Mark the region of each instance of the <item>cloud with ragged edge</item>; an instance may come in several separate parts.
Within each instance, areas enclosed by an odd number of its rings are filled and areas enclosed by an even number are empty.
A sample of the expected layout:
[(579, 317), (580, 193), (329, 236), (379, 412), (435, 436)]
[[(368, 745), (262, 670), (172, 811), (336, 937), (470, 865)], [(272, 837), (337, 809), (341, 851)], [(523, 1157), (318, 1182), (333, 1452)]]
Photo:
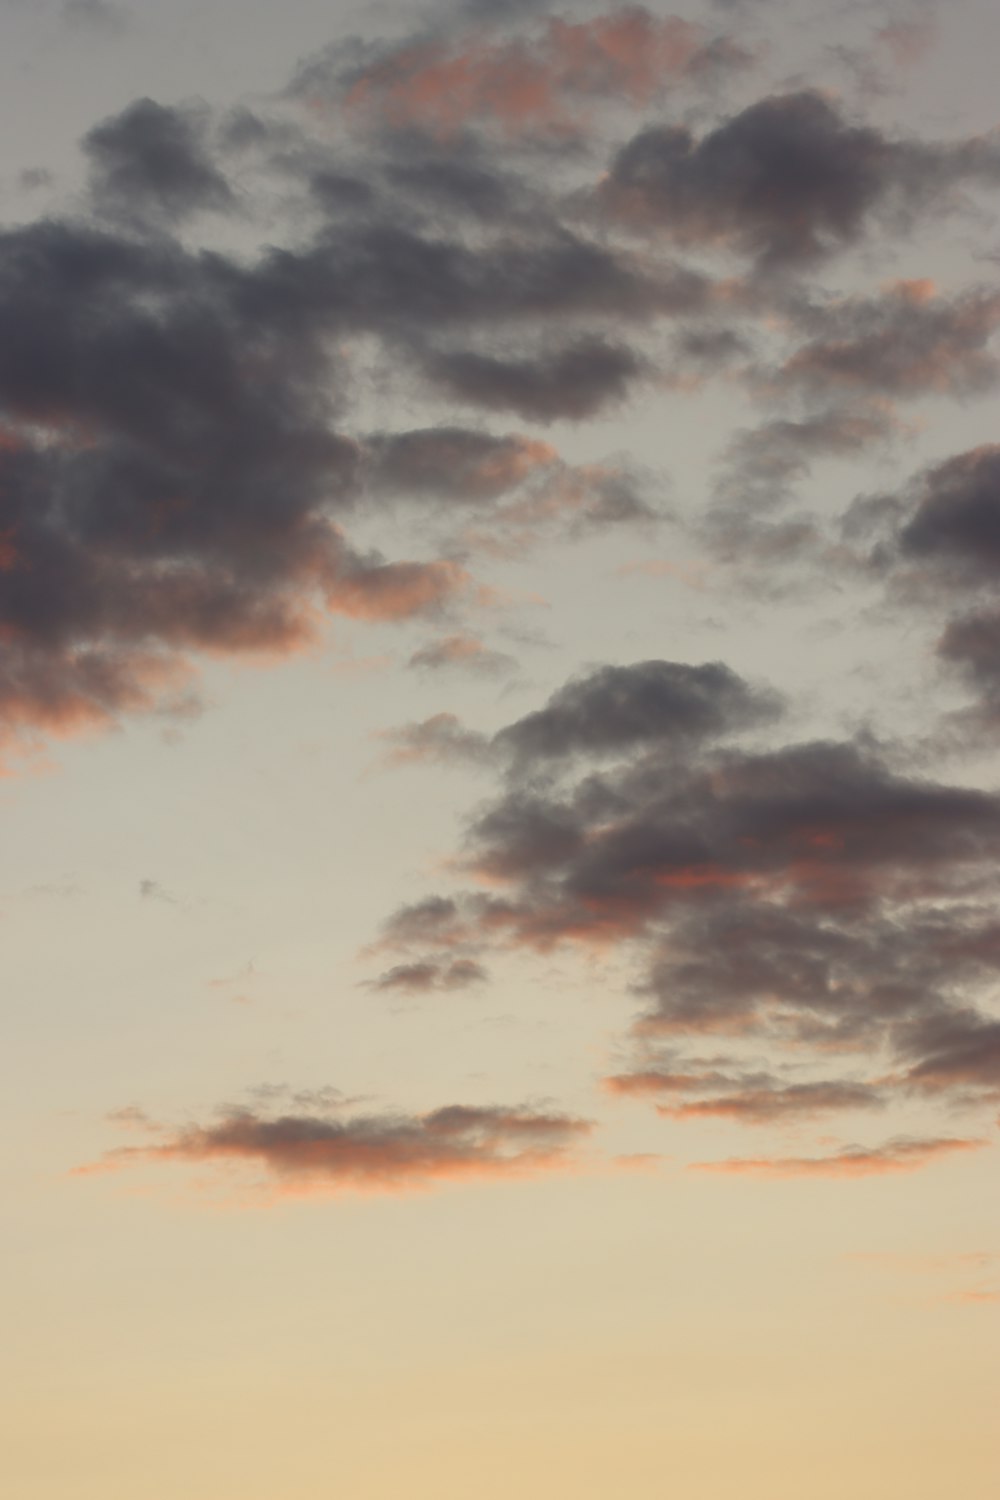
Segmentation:
[(391, 746), (390, 763), (458, 760), (507, 762), (515, 771), (529, 764), (539, 768), (589, 756), (600, 757), (643, 744), (682, 745), (767, 722), (779, 716), (783, 708), (777, 695), (743, 681), (720, 662), (695, 666), (655, 660), (623, 666), (602, 666), (569, 682), (552, 696), (546, 706), (501, 729), (493, 738), (466, 728), (454, 714), (441, 713), (421, 722), (399, 726), (378, 733)]
[(350, 124), (400, 131), (416, 127), (446, 141), (471, 125), (497, 127), (510, 135), (526, 133), (562, 138), (580, 135), (587, 125), (587, 110), (603, 100), (641, 107), (653, 101), (668, 86), (687, 82), (701, 85), (750, 65), (751, 54), (734, 40), (676, 16), (655, 16), (643, 6), (633, 5), (579, 22), (548, 16), (524, 38), (479, 33), (417, 36), (401, 43), (336, 45), (301, 67), (292, 88), (314, 108), (334, 109)]
[(379, 993), (400, 994), (425, 994), (434, 992), (464, 990), (487, 982), (489, 977), (483, 966), (470, 959), (454, 958), (444, 962), (431, 962), (427, 961), (395, 965), (367, 983), (367, 987)]
[(423, 721), (377, 732), (375, 737), (388, 746), (381, 762), (386, 766), (397, 767), (421, 763), (474, 762), (483, 760), (488, 756), (490, 747), (487, 737), (464, 727), (456, 715), (443, 711)]
[[(439, 531), (445, 544), (464, 554), (506, 557), (519, 555), (539, 541), (560, 534), (571, 536), (630, 526), (654, 525), (665, 519), (665, 510), (651, 498), (652, 482), (628, 458), (618, 457), (597, 463), (567, 464), (551, 444), (521, 433), (496, 434), (477, 427), (447, 425), (371, 435), (365, 446), (363, 493), (369, 507), (390, 508), (403, 519), (416, 515)], [(568, 388), (564, 400), (575, 399)]]
[(972, 706), (954, 717), (964, 731), (993, 730), (1000, 715), (1000, 671), (995, 662), (1000, 636), (995, 587), (1000, 576), (1000, 446), (986, 444), (952, 456), (919, 472), (898, 493), (859, 497), (845, 513), (841, 535), (872, 574), (884, 582), (890, 602), (939, 622), (935, 652), (939, 665), (975, 694)]
[(653, 1098), (659, 1115), (683, 1121), (711, 1118), (729, 1120), (742, 1124), (768, 1126), (789, 1122), (798, 1123), (845, 1111), (883, 1109), (887, 1098), (875, 1085), (844, 1080), (789, 1083), (768, 1074), (726, 1074), (716, 1069), (701, 1071), (670, 1071), (662, 1067), (642, 1069), (610, 1076), (603, 1082), (611, 1094)]
[[(722, 460), (752, 459), (758, 483), (794, 487), (814, 459), (893, 436), (894, 417), (871, 402), (922, 392), (964, 395), (992, 381), (995, 301), (986, 291), (926, 296), (915, 282), (838, 300), (803, 284), (803, 274), (887, 224), (963, 210), (964, 195), (998, 180), (993, 136), (929, 142), (887, 135), (818, 92), (766, 93), (739, 109), (718, 107), (711, 80), (753, 76), (738, 27), (708, 29), (632, 6), (577, 21), (512, 5), (464, 8), (453, 31), (329, 49), (306, 60), (283, 97), (224, 111), (139, 98), (87, 130), (80, 141), (88, 188), (70, 206), (0, 232), (0, 750), (110, 726), (136, 713), (194, 714), (202, 658), (272, 660), (320, 646), (337, 616), (371, 625), (430, 620), (445, 641), (476, 638), (465, 617), (486, 597), (475, 581), (476, 557), (504, 560), (543, 540), (614, 527), (647, 527), (662, 514), (649, 482), (622, 459), (568, 464), (550, 429), (615, 412), (644, 391), (689, 389), (713, 377), (824, 407), (776, 417)], [(362, 403), (373, 348), (388, 391), (429, 409), (402, 431), (367, 430)], [(418, 542), (401, 558), (358, 545), (388, 510), (407, 515)], [(735, 255), (724, 276), (676, 261), (676, 250)], [(779, 265), (797, 271), (796, 293), (753, 272)], [(510, 414), (547, 432), (499, 433), (486, 424)], [(770, 549), (800, 556), (804, 533), (785, 528)], [(110, 17), (113, 7), (73, 5), (73, 14)], [(702, 125), (677, 119), (696, 97)]]
[[(1000, 932), (994, 911), (1000, 838), (1000, 803), (994, 793), (927, 780), (899, 767), (883, 747), (861, 740), (750, 747), (739, 737), (775, 734), (780, 727), (780, 700), (721, 666), (650, 662), (596, 670), (556, 691), (546, 705), (494, 734), (490, 748), (501, 789), (470, 817), (454, 868), (480, 885), (410, 904), (388, 917), (378, 948), (404, 952), (407, 964), (437, 964), (515, 949), (546, 954), (558, 948), (620, 949), (638, 964), (634, 990), (646, 1002), (630, 1034), (634, 1060), (605, 1080), (609, 1094), (649, 1101), (662, 1117), (677, 1122), (717, 1119), (754, 1127), (787, 1128), (856, 1111), (889, 1115), (913, 1100), (981, 1113), (1000, 1099), (998, 1023), (989, 1007), (1000, 964)], [(924, 1142), (921, 1147), (839, 1157), (795, 1169), (829, 1175), (915, 1169), (939, 1154)], [(705, 1037), (727, 1040), (731, 1054), (704, 1062), (685, 1049)]]
[(904, 400), (929, 393), (964, 397), (990, 389), (1000, 381), (1000, 363), (988, 346), (1000, 327), (1000, 294), (990, 288), (973, 288), (951, 296), (940, 293), (929, 280), (905, 280), (891, 284), (876, 296), (844, 298), (798, 308), (796, 321), (807, 337), (765, 382), (767, 390), (794, 389), (812, 395), (830, 396), (864, 394)]
[(819, 90), (805, 90), (762, 98), (698, 137), (683, 125), (653, 126), (640, 132), (622, 147), (600, 189), (599, 206), (611, 219), (685, 247), (726, 250), (755, 260), (762, 269), (807, 266), (856, 244), (878, 220), (911, 220), (944, 203), (961, 185), (995, 185), (1000, 178), (1000, 145), (993, 137), (946, 144), (895, 139), (870, 126), (851, 121)]
[(345, 1116), (340, 1111), (269, 1115), (254, 1109), (227, 1109), (211, 1123), (172, 1128), (132, 1116), (126, 1123), (151, 1135), (149, 1143), (115, 1148), (96, 1161), (76, 1169), (76, 1175), (85, 1176), (137, 1167), (174, 1164), (219, 1167), (223, 1180), (242, 1169), (260, 1174), (251, 1183), (259, 1197), (337, 1196), (360, 1193), (395, 1193), (432, 1188), (452, 1182), (523, 1178), (550, 1171), (570, 1170), (579, 1165), (579, 1147), (592, 1129), (590, 1121), (533, 1108), (451, 1105), (420, 1114), (393, 1113)]

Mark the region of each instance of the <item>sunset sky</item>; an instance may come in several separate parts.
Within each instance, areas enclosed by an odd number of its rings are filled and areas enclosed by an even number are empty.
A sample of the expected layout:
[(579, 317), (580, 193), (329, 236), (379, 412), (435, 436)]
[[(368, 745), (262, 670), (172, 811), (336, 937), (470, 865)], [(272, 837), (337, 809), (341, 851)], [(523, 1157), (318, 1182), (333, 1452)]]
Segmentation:
[(6, 1285), (0, 1475), (15, 1500), (992, 1500), (1000, 1493), (1000, 905), (1000, 113), (996, 0), (709, 0), (676, 7), (498, 0), (352, 5), (314, 0), (0, 0), (0, 919), (3, 941)]

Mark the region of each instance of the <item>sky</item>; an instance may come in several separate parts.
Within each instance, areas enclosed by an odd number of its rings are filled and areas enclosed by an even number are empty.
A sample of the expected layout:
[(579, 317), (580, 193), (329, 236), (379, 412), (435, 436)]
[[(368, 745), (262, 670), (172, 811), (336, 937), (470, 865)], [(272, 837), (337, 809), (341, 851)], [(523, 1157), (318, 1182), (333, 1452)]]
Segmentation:
[(353, 6), (309, 0), (0, 0), (0, 929), (2, 933), (5, 1319), (0, 1467), (18, 1500), (467, 1500), (663, 1500), (995, 1499), (998, 1486), (1000, 1005), (1000, 433), (1000, 132), (995, 81), (1000, 15), (990, 1), (734, 0), (620, 6), (491, 0)]

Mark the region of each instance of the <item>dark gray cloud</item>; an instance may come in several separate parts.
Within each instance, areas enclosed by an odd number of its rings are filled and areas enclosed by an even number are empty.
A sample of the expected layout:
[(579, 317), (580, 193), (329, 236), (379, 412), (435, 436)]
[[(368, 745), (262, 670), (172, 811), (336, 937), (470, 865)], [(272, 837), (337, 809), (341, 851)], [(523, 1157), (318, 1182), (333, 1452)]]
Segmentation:
[(914, 507), (899, 529), (894, 543), (900, 560), (942, 570), (970, 585), (995, 580), (1000, 572), (1000, 447), (989, 445), (958, 455), (928, 470), (918, 485)]
[(586, 776), (569, 792), (514, 788), (470, 824), (469, 865), (488, 875), (545, 883), (524, 906), (525, 932), (585, 928), (589, 911), (595, 923), (620, 920), (632, 931), (659, 913), (708, 903), (734, 892), (776, 892), (784, 903), (862, 913), (918, 881), (924, 896), (961, 891), (967, 881), (988, 879), (1000, 841), (1000, 801), (985, 792), (915, 780), (896, 773), (876, 750), (851, 743), (818, 742), (757, 754), (723, 753), (687, 776), (660, 750), (602, 776)]
[[(555, 693), (548, 706), (499, 732), (492, 745), (507, 778), (502, 793), (468, 819), (460, 866), (488, 885), (490, 895), (471, 890), (405, 907), (388, 919), (383, 941), (434, 963), (511, 947), (545, 952), (559, 945), (623, 946), (642, 966), (634, 990), (645, 1001), (632, 1035), (640, 1057), (610, 1087), (655, 1098), (675, 1118), (719, 1117), (766, 1125), (854, 1109), (881, 1109), (922, 1091), (964, 1105), (982, 1100), (992, 1085), (995, 1022), (987, 1006), (1000, 969), (1000, 928), (995, 915), (996, 871), (1000, 848), (1000, 799), (990, 792), (924, 779), (896, 766), (881, 747), (863, 740), (793, 744), (762, 751), (716, 747), (714, 739), (774, 716), (775, 703), (718, 666), (700, 669), (655, 663), (600, 671)], [(772, 1063), (765, 1072), (718, 1060), (707, 1064), (659, 1063), (650, 1048), (716, 1035), (766, 1048)], [(584, 769), (559, 779), (540, 773), (578, 754)], [(592, 758), (611, 752), (619, 759), (608, 771), (593, 770)], [(857, 1076), (860, 1054), (879, 1059), (868, 1078)], [(820, 1078), (794, 1077), (804, 1063), (824, 1069)], [(774, 1069), (786, 1057), (792, 1076)]]
[(703, 327), (690, 327), (679, 334), (673, 344), (673, 354), (676, 366), (682, 373), (691, 370), (704, 375), (713, 374), (728, 368), (738, 361), (749, 359), (753, 347), (747, 336), (736, 328), (708, 323)]
[(993, 722), (1000, 713), (1000, 608), (985, 608), (954, 618), (948, 622), (937, 644), (937, 655), (941, 661), (954, 668), (980, 695), (981, 707)]
[(559, 419), (582, 420), (621, 403), (648, 367), (629, 346), (600, 337), (582, 339), (552, 352), (521, 359), (466, 350), (427, 352), (421, 362), (423, 374), (452, 400), (493, 410), (512, 411), (525, 420), (547, 423)]
[(909, 1085), (923, 1092), (968, 1095), (994, 1102), (1000, 1100), (1000, 1019), (968, 1008), (956, 1008), (918, 1018), (903, 1034), (903, 1051), (913, 1062), (905, 1078)]
[(91, 188), (101, 208), (127, 217), (153, 215), (174, 224), (201, 210), (229, 211), (236, 201), (228, 182), (212, 158), (206, 142), (207, 111), (165, 107), (146, 97), (133, 103), (117, 115), (90, 130), (81, 144), (91, 166)]
[(720, 662), (697, 666), (654, 660), (630, 665), (602, 667), (565, 685), (554, 694), (545, 707), (515, 722), (496, 735), (495, 746), (521, 763), (554, 761), (569, 757), (616, 754), (653, 744), (678, 745), (719, 737), (775, 719), (781, 711), (778, 697), (766, 690), (752, 687)]
[(975, 902), (949, 905), (930, 899), (897, 909), (876, 899), (866, 912), (814, 900), (811, 905), (745, 896), (739, 891), (728, 897), (723, 894), (671, 922), (668, 941), (654, 958), (638, 990), (652, 1002), (639, 1027), (646, 1035), (682, 1035), (690, 1031), (735, 1033), (754, 1028), (826, 1047), (876, 1046), (890, 1035), (901, 1038), (903, 1025), (959, 1003), (967, 990), (986, 992), (1000, 970), (1000, 930), (988, 906)]
[(489, 976), (483, 966), (473, 960), (458, 958), (445, 962), (421, 961), (393, 966), (368, 984), (376, 992), (387, 993), (424, 994), (440, 991), (452, 991), (464, 989), (487, 982)]
[(996, 583), (1000, 576), (1000, 446), (984, 444), (924, 469), (897, 493), (860, 497), (846, 512), (841, 529), (848, 546), (884, 581), (890, 600), (940, 624), (936, 651), (938, 661), (978, 694), (975, 706), (957, 718), (969, 730), (993, 726), (1000, 706), (1000, 670), (996, 667), (1000, 630), (995, 602)]
[[(643, 104), (671, 88), (747, 62), (732, 39), (637, 6), (584, 20), (545, 16), (525, 33), (412, 34), (401, 42), (349, 45), (310, 59), (281, 102), (220, 114), (141, 99), (89, 132), (81, 143), (92, 177), (91, 220), (49, 217), (0, 233), (0, 628), (9, 647), (0, 674), (0, 734), (65, 733), (159, 706), (193, 712), (192, 663), (199, 653), (286, 653), (314, 641), (330, 613), (371, 621), (431, 616), (450, 645), (415, 653), (414, 665), (500, 668), (444, 610), (472, 590), (463, 558), (518, 555), (540, 538), (655, 520), (650, 488), (626, 461), (571, 465), (533, 434), (493, 434), (445, 417), (438, 426), (369, 434), (351, 427), (373, 368), (394, 394), (517, 412), (532, 421), (579, 420), (613, 408), (655, 374), (646, 352), (656, 321), (682, 319), (673, 347), (679, 369), (699, 375), (751, 356), (744, 323), (773, 307), (757, 286), (720, 283), (585, 217), (597, 158), (586, 147), (594, 103)], [(693, 176), (680, 197), (698, 208), (676, 231), (694, 243), (700, 214), (712, 234), (795, 258), (812, 243), (850, 237), (872, 207), (925, 198), (935, 177), (953, 184), (992, 171), (990, 142), (918, 147), (848, 123), (816, 95), (763, 101), (689, 145)], [(737, 457), (795, 478), (801, 458), (857, 438), (836, 416), (775, 428)], [(413, 517), (425, 557), (398, 561), (360, 550), (351, 537), (390, 506)], [(802, 199), (800, 239), (778, 243), (792, 193), (776, 191), (789, 133), (815, 179)], [(224, 250), (195, 215), (209, 208), (239, 214), (240, 253)], [(510, 129), (524, 77), (508, 70), (524, 61), (539, 87), (524, 131)], [(301, 100), (314, 94), (335, 111), (336, 131), (317, 131)], [(424, 94), (462, 117), (447, 131), (438, 116), (410, 117)], [(727, 174), (740, 141), (749, 165), (742, 199)], [(985, 301), (948, 310), (968, 330)], [(551, 135), (568, 108), (584, 134)], [(614, 186), (639, 149), (633, 140), (610, 175)]]
[(658, 1114), (680, 1120), (719, 1118), (750, 1125), (769, 1126), (779, 1123), (806, 1121), (846, 1111), (880, 1109), (887, 1103), (886, 1093), (869, 1083), (842, 1080), (789, 1083), (772, 1074), (725, 1074), (718, 1070), (700, 1071), (667, 1065), (642, 1068), (608, 1077), (604, 1084), (611, 1093), (654, 1099)]
[(49, 732), (150, 705), (181, 671), (180, 653), (195, 650), (282, 652), (312, 638), (314, 604), (361, 618), (395, 618), (432, 609), (462, 584), (463, 572), (449, 561), (395, 564), (353, 552), (338, 522), (356, 496), (362, 450), (335, 429), (341, 372), (319, 308), (309, 318), (294, 299), (269, 296), (275, 262), (266, 256), (255, 270), (187, 252), (157, 238), (136, 241), (53, 220), (0, 233), (0, 549), (0, 624), (9, 640), (0, 711), (8, 728), (33, 721)]
[(699, 138), (682, 126), (656, 126), (640, 132), (619, 152), (601, 189), (601, 200), (609, 215), (637, 226), (646, 227), (680, 244), (728, 248), (753, 257), (765, 265), (807, 264), (859, 241), (875, 215), (914, 213), (927, 207), (963, 182), (995, 183), (1000, 175), (1000, 155), (990, 141), (974, 140), (941, 146), (892, 139), (872, 127), (850, 123), (829, 99), (817, 92), (808, 90), (763, 98)]

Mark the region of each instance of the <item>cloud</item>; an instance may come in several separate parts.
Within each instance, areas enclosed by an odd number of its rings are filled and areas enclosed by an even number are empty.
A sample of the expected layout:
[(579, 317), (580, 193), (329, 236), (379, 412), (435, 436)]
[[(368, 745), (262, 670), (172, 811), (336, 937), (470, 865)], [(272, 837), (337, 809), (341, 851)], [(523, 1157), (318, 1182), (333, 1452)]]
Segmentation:
[(892, 139), (872, 127), (852, 124), (818, 91), (806, 90), (761, 99), (698, 138), (682, 126), (655, 126), (641, 131), (620, 150), (600, 190), (600, 201), (611, 218), (651, 231), (682, 245), (729, 249), (754, 258), (764, 266), (807, 265), (859, 241), (875, 217), (919, 212), (946, 201), (946, 192), (965, 182), (995, 182), (1000, 171), (1000, 156), (990, 140), (970, 140), (942, 146)]
[[(914, 776), (866, 738), (752, 748), (717, 741), (776, 720), (776, 700), (715, 663), (701, 668), (641, 662), (630, 668), (602, 668), (563, 687), (541, 708), (496, 733), (491, 755), (502, 778), (495, 798), (471, 813), (453, 870), (479, 885), (401, 908), (386, 921), (380, 946), (401, 949), (428, 964), (516, 949), (545, 953), (557, 947), (619, 948), (636, 965), (633, 989), (645, 1002), (630, 1035), (638, 1059), (606, 1084), (613, 1092), (645, 1094), (673, 1119), (722, 1118), (749, 1125), (794, 1124), (851, 1109), (891, 1110), (916, 1097), (974, 1111), (991, 1103), (1000, 1087), (990, 998), (1000, 969), (1000, 929), (995, 916), (995, 874), (1000, 848), (1000, 802), (993, 793)], [(657, 1047), (722, 1035), (738, 1048), (767, 1049), (768, 1067), (659, 1060)], [(858, 1077), (860, 1055), (881, 1057), (879, 1076)]]
[[(930, 896), (901, 904), (879, 901), (877, 889), (868, 913), (826, 902), (777, 902), (765, 891), (761, 900), (736, 890), (727, 900), (720, 897), (673, 920), (661, 949), (655, 948), (639, 991), (654, 1002), (640, 1022), (641, 1033), (657, 1036), (715, 1033), (753, 1035), (850, 1053), (878, 1046), (893, 1036), (902, 1045), (901, 1024), (909, 1018), (936, 1013), (965, 988), (994, 984), (1000, 961), (997, 925), (987, 901), (937, 904)], [(960, 889), (966, 874), (960, 859), (954, 874)]]
[(917, 1018), (903, 1033), (902, 1042), (904, 1052), (917, 1059), (906, 1075), (906, 1083), (926, 1093), (956, 1092), (993, 1101), (1000, 1099), (1000, 1020), (965, 1007)]
[(924, 620), (941, 610), (940, 634), (936, 644), (937, 660), (977, 694), (975, 705), (953, 717), (961, 731), (988, 730), (995, 724), (1000, 697), (1000, 675), (995, 662), (1000, 626), (993, 598), (1000, 571), (1000, 446), (986, 444), (951, 457), (920, 472), (897, 493), (862, 497), (848, 509), (841, 528), (846, 542), (865, 556), (874, 574), (882, 578), (892, 603), (918, 610)]
[(478, 639), (469, 635), (456, 634), (434, 640), (414, 652), (407, 664), (411, 669), (434, 672), (445, 670), (459, 670), (486, 677), (493, 677), (508, 674), (516, 665), (515, 659), (509, 655), (489, 649)]
[[(531, 38), (494, 38), (460, 33), (449, 41), (432, 34), (395, 43), (333, 47), (303, 65), (294, 84), (295, 92), (315, 104), (338, 105), (349, 122), (403, 130), (417, 126), (447, 140), (471, 124), (497, 126), (507, 132), (575, 134), (585, 121), (581, 106), (601, 100), (626, 100), (634, 106), (648, 103), (669, 84), (687, 79), (699, 81), (748, 66), (750, 55), (729, 38), (713, 37), (698, 25), (674, 16), (656, 17), (643, 7), (634, 6), (579, 22), (550, 17)], [(496, 17), (496, 6), (477, 6), (476, 12)], [(513, 13), (510, 4), (501, 7), (500, 17)]]
[(363, 445), (364, 490), (368, 501), (395, 503), (420, 517), (433, 528), (441, 526), (458, 552), (504, 556), (521, 555), (543, 537), (560, 532), (570, 534), (659, 521), (663, 513), (646, 499), (647, 482), (626, 459), (612, 459), (597, 463), (568, 464), (550, 444), (521, 434), (495, 435), (482, 430), (451, 425), (372, 435)]
[(900, 425), (889, 408), (873, 404), (834, 407), (800, 419), (776, 418), (737, 433), (725, 448), (723, 473), (716, 487), (716, 507), (708, 519), (717, 544), (727, 541), (734, 547), (751, 530), (760, 511), (775, 507), (790, 496), (796, 483), (808, 475), (815, 461), (826, 458), (850, 458), (866, 448), (888, 441), (899, 433)]
[(984, 1140), (951, 1138), (907, 1139), (903, 1138), (873, 1148), (845, 1147), (833, 1155), (822, 1157), (768, 1157), (692, 1163), (689, 1170), (782, 1179), (804, 1177), (853, 1178), (887, 1175), (917, 1171), (947, 1155), (984, 1148), (988, 1143)]
[(369, 987), (378, 992), (417, 994), (465, 989), (487, 982), (489, 976), (484, 968), (473, 960), (455, 959), (445, 963), (419, 962), (397, 965), (379, 975), (375, 980), (369, 982)]
[(895, 545), (899, 560), (939, 569), (967, 584), (992, 581), (1000, 571), (1000, 446), (985, 445), (949, 459), (929, 469), (916, 485), (916, 503), (895, 536)]
[(481, 761), (488, 755), (489, 742), (486, 736), (465, 728), (454, 714), (443, 712), (432, 716), (426, 720), (377, 732), (376, 737), (390, 746), (384, 759), (384, 764), (397, 767), (415, 763), (465, 761)]
[(550, 762), (574, 756), (614, 754), (651, 744), (678, 745), (716, 737), (776, 719), (782, 710), (775, 694), (752, 687), (719, 662), (697, 666), (654, 660), (630, 665), (601, 667), (566, 684), (553, 695), (545, 707), (522, 718), (497, 734), (496, 747), (522, 762)]
[[(609, 722), (587, 737), (591, 721), (557, 717), (553, 742), (529, 718), (516, 737), (532, 754), (613, 748), (653, 738), (649, 753), (599, 776), (590, 773), (571, 789), (516, 783), (470, 822), (462, 864), (480, 876), (512, 887), (507, 913), (512, 938), (540, 947), (563, 941), (622, 939), (651, 931), (660, 920), (725, 909), (733, 901), (746, 917), (760, 904), (761, 916), (818, 912), (862, 917), (885, 900), (945, 897), (987, 880), (1000, 847), (1000, 803), (988, 793), (907, 779), (893, 771), (874, 750), (847, 743), (804, 744), (756, 754), (724, 751), (685, 771), (683, 762), (655, 747), (656, 732), (670, 749), (671, 720)], [(496, 736), (500, 746), (515, 727)]]
[(364, 1115), (346, 1118), (314, 1114), (267, 1116), (250, 1109), (229, 1110), (213, 1123), (176, 1129), (151, 1124), (153, 1143), (116, 1148), (77, 1172), (83, 1175), (141, 1165), (174, 1163), (257, 1167), (282, 1196), (310, 1193), (333, 1195), (370, 1191), (392, 1193), (454, 1181), (520, 1177), (575, 1165), (574, 1147), (591, 1129), (590, 1123), (574, 1117), (531, 1109), (453, 1105), (422, 1114)]
[(876, 297), (845, 298), (811, 308), (799, 315), (807, 329), (811, 323), (816, 333), (785, 360), (771, 380), (775, 389), (793, 389), (823, 396), (868, 393), (902, 399), (934, 394), (962, 397), (987, 391), (1000, 379), (1000, 363), (987, 346), (1000, 327), (1000, 293), (977, 287), (950, 297), (937, 294), (932, 282), (911, 280), (894, 283)]
[(498, 436), (479, 430), (451, 426), (405, 431), (372, 438), (368, 444), (372, 457), (367, 481), (374, 491), (398, 494), (413, 501), (430, 496), (459, 506), (480, 504), (498, 499), (559, 462), (559, 455), (549, 444), (517, 434)]
[(995, 722), (1000, 710), (1000, 610), (985, 608), (955, 618), (948, 622), (937, 644), (936, 651), (940, 660), (955, 669), (980, 695), (979, 713), (991, 723)]
[(14, 643), (5, 650), (0, 664), (0, 752), (36, 745), (39, 736), (57, 738), (110, 729), (122, 714), (159, 712), (184, 719), (198, 711), (198, 699), (193, 690), (190, 670), (184, 663), (155, 652), (113, 649), (27, 649)]
[[(459, 611), (482, 601), (468, 558), (517, 556), (543, 539), (658, 521), (652, 485), (627, 456), (570, 464), (535, 432), (496, 433), (447, 413), (438, 422), (365, 432), (360, 417), (376, 385), (383, 411), (425, 400), (519, 415), (533, 424), (600, 417), (658, 377), (653, 342), (659, 320), (681, 320), (668, 344), (681, 381), (754, 361), (747, 323), (778, 310), (811, 351), (866, 334), (864, 307), (799, 298), (797, 325), (788, 298), (679, 264), (655, 240), (638, 240), (617, 189), (643, 135), (624, 148), (600, 192), (622, 217), (597, 223), (589, 213), (595, 169), (618, 112), (747, 64), (746, 52), (710, 30), (636, 6), (583, 20), (504, 9), (501, 28), (335, 48), (309, 60), (281, 100), (236, 111), (139, 99), (83, 136), (91, 196), (0, 233), (0, 631), (7, 654), (0, 672), (0, 739), (7, 749), (52, 734), (110, 727), (134, 712), (192, 712), (199, 662), (208, 655), (269, 660), (316, 648), (337, 615), (371, 624), (437, 621), (442, 642), (413, 652), (414, 666), (500, 670), (499, 654), (466, 646), (476, 638)], [(688, 143), (691, 172), (667, 231), (698, 247), (708, 237), (792, 257), (854, 231), (872, 213), (991, 176), (995, 151), (989, 139), (923, 146), (851, 124), (818, 95), (766, 99)], [(981, 330), (993, 315), (987, 293), (921, 303), (897, 290), (882, 300), (952, 351), (956, 389), (989, 357)], [(812, 416), (756, 439), (758, 461), (793, 481), (804, 458), (878, 433), (887, 421), (851, 398), (842, 411)], [(789, 137), (807, 161), (799, 240), (778, 244), (788, 215), (779, 186)], [(385, 520), (421, 537), (413, 556), (394, 557), (358, 545)], [(751, 167), (739, 193), (722, 168), (739, 145)]]
[[(881, 1109), (886, 1103), (885, 1095), (871, 1084), (838, 1080), (788, 1084), (770, 1075), (729, 1075), (713, 1070), (705, 1072), (675, 1072), (668, 1069), (650, 1068), (612, 1076), (605, 1080), (605, 1087), (614, 1094), (677, 1098), (675, 1103), (656, 1103), (657, 1112), (667, 1118), (690, 1120), (709, 1118), (729, 1119), (741, 1124), (765, 1126), (811, 1120), (828, 1114), (859, 1109)], [(706, 1095), (693, 1099), (687, 1095)]]
[(512, 411), (524, 419), (547, 423), (559, 419), (580, 421), (623, 401), (632, 386), (646, 371), (645, 363), (628, 346), (602, 338), (584, 338), (555, 351), (521, 359), (467, 350), (436, 351), (422, 356), (422, 372), (433, 384), (454, 400), (493, 410)]
[(165, 107), (146, 97), (133, 103), (117, 115), (90, 130), (81, 144), (91, 166), (91, 188), (102, 210), (110, 210), (127, 218), (148, 213), (174, 223), (202, 210), (230, 211), (236, 203), (228, 182), (212, 160), (206, 145), (205, 112)]
[(139, 881), (139, 893), (142, 898), (161, 901), (176, 905), (176, 899), (156, 880), (145, 878)]

